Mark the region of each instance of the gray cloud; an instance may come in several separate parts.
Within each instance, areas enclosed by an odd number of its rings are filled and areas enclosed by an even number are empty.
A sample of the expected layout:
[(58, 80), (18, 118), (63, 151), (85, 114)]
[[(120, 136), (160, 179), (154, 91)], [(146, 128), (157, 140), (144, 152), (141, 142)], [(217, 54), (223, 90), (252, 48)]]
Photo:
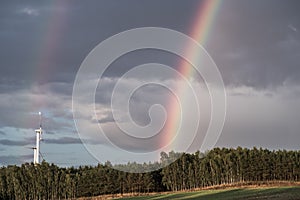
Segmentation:
[(2, 139), (1, 141), (0, 139), (0, 143), (1, 145), (12, 146), (23, 146), (27, 145), (32, 144), (32, 142), (24, 140), (14, 140)]
[(115, 122), (114, 118), (112, 116), (108, 116), (108, 117), (101, 118), (101, 119), (96, 122), (99, 123), (101, 123), (99, 124), (104, 123)]
[[(73, 2), (72, 4), (62, 3), (53, 4), (36, 2), (16, 3), (6, 3), (1, 6), (2, 19), (0, 23), (2, 34), (0, 32), (0, 39), (2, 43), (0, 50), (2, 71), (7, 77), (16, 80), (25, 80), (29, 81), (36, 80), (41, 83), (52, 81), (72, 82), (80, 64), (90, 50), (100, 42), (109, 36), (132, 27), (149, 26), (161, 26), (179, 29), (183, 31), (188, 24), (190, 15), (184, 15), (173, 22), (173, 15), (182, 12), (189, 13), (194, 10), (193, 5), (198, 2), (192, 1), (188, 4), (184, 4), (172, 1), (173, 6), (171, 9), (168, 2), (164, 2), (150, 3), (145, 1), (142, 3), (137, 1), (134, 3), (130, 3), (130, 12), (127, 8), (129, 2), (120, 2), (116, 4), (112, 2), (95, 2), (90, 5), (83, 5), (79, 2)], [(54, 38), (48, 34), (44, 35), (45, 28), (45, 24), (51, 23), (56, 29), (51, 31), (57, 36)], [(39, 17), (26, 17), (17, 14), (19, 10), (26, 10), (26, 13), (39, 13)], [(39, 77), (33, 76), (42, 74), (47, 71), (47, 76)], [(141, 14), (144, 18), (141, 21), (137, 16)], [(37, 51), (28, 51), (28, 47), (32, 49)], [(109, 16), (110, 20), (108, 23), (106, 16)], [(163, 21), (160, 15), (158, 14), (165, 16)], [(40, 64), (39, 59), (44, 59)], [(115, 13), (110, 11), (115, 9)], [(152, 15), (154, 11), (157, 15)], [(50, 17), (53, 21), (48, 21)]]
[(27, 7), (22, 8), (20, 11), (19, 9), (19, 13), (31, 16), (38, 16), (40, 14), (38, 10), (33, 8)]
[(239, 86), (244, 85), (260, 89), (273, 89), (281, 86), (287, 81), (293, 82), (293, 84), (299, 84), (300, 76), (299, 63), (297, 58), (300, 54), (300, 35), (289, 28), (289, 24), (293, 24), (295, 28), (300, 26), (298, 9), (300, 6), (299, 2), (293, 1), (287, 4), (274, 0), (276, 1), (232, 1), (224, 2), (217, 19), (210, 37), (211, 39), (207, 45), (208, 50), (215, 60), (221, 71), (227, 85)]
[[(91, 49), (106, 38), (121, 31), (136, 27), (147, 26), (157, 26), (171, 28), (189, 34), (192, 26), (193, 18), (200, 1), (191, 0), (183, 2), (179, 1), (137, 1), (133, 0), (115, 3), (111, 2), (95, 2), (83, 6), (76, 1), (71, 4), (60, 3), (56, 5), (31, 1), (25, 3), (7, 2), (0, 7), (1, 17), (0, 24), (2, 28), (0, 32), (0, 39), (2, 44), (0, 48), (1, 62), (1, 75), (6, 79), (0, 78), (0, 90), (7, 91), (14, 89), (26, 87), (34, 81), (41, 83), (50, 82), (65, 82), (72, 83), (80, 64)], [(299, 34), (293, 30), (299, 29), (299, 2), (293, 1), (284, 4), (280, 1), (242, 1), (230, 0), (222, 3), (206, 47), (218, 64), (226, 83), (251, 86), (259, 88), (276, 87), (288, 79), (298, 83), (300, 74), (297, 59), (300, 53), (299, 40)], [(178, 58), (166, 53), (149, 50), (131, 53), (118, 59), (107, 71), (106, 76), (118, 76), (135, 65), (155, 61), (177, 67)], [(54, 21), (48, 22), (55, 24), (57, 29), (53, 30), (57, 37), (53, 38), (43, 35), (45, 29), (41, 28), (51, 16)], [(24, 13), (39, 13), (38, 17), (25, 17), (15, 12), (20, 10), (27, 11)], [(293, 44), (287, 44), (286, 48), (276, 46), (290, 40), (294, 40)], [(227, 53), (241, 55), (234, 59), (226, 57)], [(40, 64), (38, 59), (45, 59)], [(5, 84), (10, 80), (11, 84)]]
[(80, 139), (79, 138), (67, 137), (60, 137), (62, 138), (52, 139), (47, 139), (43, 140), (46, 142), (44, 143), (53, 144), (80, 144), (82, 143)]
[[(49, 132), (67, 130), (74, 129), (74, 125), (72, 122), (73, 117), (71, 110), (71, 97), (66, 94), (62, 94), (60, 91), (56, 92), (52, 88), (53, 84), (48, 84), (40, 86), (33, 86), (30, 88), (17, 91), (11, 91), (7, 93), (0, 93), (0, 107), (1, 111), (0, 118), (0, 127), (12, 127), (29, 129), (33, 129), (39, 126), (39, 120), (38, 111), (46, 111), (43, 116), (43, 127), (47, 133), (48, 130)], [(69, 85), (62, 84), (58, 84), (54, 87), (61, 90), (65, 90), (65, 87), (69, 87)]]

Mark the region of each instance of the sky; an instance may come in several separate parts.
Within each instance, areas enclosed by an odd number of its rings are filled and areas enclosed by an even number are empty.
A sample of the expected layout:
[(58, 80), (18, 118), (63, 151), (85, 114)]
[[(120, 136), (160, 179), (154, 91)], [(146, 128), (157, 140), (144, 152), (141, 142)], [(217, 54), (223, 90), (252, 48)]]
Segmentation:
[[(156, 81), (167, 86), (185, 84), (173, 75), (158, 70), (134, 77), (125, 77), (120, 81), (121, 89), (115, 93), (117, 115), (114, 115), (111, 104), (114, 88), (122, 76), (138, 65), (149, 63), (161, 63), (177, 70), (184, 60), (175, 54), (155, 49), (144, 49), (133, 51), (121, 56), (109, 65), (100, 80), (88, 79), (85, 86), (98, 84), (95, 94), (95, 111), (97, 118), (91, 114), (90, 109), (94, 104), (84, 99), (76, 103), (80, 117), (74, 120), (72, 104), (72, 95), (75, 79), (84, 60), (96, 46), (111, 36), (130, 29), (145, 27), (159, 27), (174, 30), (192, 37), (199, 15), (205, 21), (208, 15), (202, 14), (205, 2), (198, 0), (159, 0), (88, 1), (84, 3), (77, 1), (1, 1), (0, 10), (0, 165), (20, 164), (33, 161), (33, 147), (35, 143), (35, 130), (39, 125), (38, 111), (43, 113), (42, 125), (44, 130), (41, 143), (41, 154), (46, 161), (62, 166), (94, 165), (110, 160), (114, 163), (137, 160), (141, 162), (153, 159), (143, 157), (127, 156), (126, 152), (149, 152), (160, 147), (162, 137), (153, 137), (149, 141), (129, 140), (121, 137), (115, 122), (120, 119), (125, 123), (126, 109), (122, 100), (133, 85)], [(226, 93), (226, 115), (224, 125), (215, 146), (222, 147), (260, 147), (272, 149), (299, 149), (300, 133), (300, 12), (300, 2), (296, 0), (283, 1), (279, 0), (227, 0), (217, 2), (217, 9), (211, 11), (214, 19), (209, 22), (206, 41), (199, 41), (215, 63), (223, 79)], [(167, 107), (178, 98), (170, 89), (153, 84), (140, 87), (132, 94), (128, 107), (132, 120), (140, 126), (146, 126), (153, 121), (161, 124), (162, 117), (176, 115), (166, 108), (164, 113), (151, 116), (151, 111), (162, 108), (150, 106), (159, 104), (163, 107)], [(201, 76), (194, 73), (188, 79), (196, 89), (195, 94), (200, 101), (199, 105), (201, 118), (196, 136), (189, 147), (183, 150), (192, 152), (200, 149), (203, 133), (207, 130), (211, 116), (211, 104), (208, 87)], [(180, 129), (185, 133), (178, 137), (174, 150), (182, 150), (181, 146), (186, 138), (192, 138), (191, 126), (187, 124)], [(182, 109), (188, 113), (183, 120), (192, 123), (196, 118), (190, 100), (181, 103)], [(100, 125), (107, 135), (98, 135), (96, 126)], [(76, 124), (85, 132), (77, 133)], [(148, 69), (154, 69), (154, 66), (148, 65)], [(82, 97), (89, 95), (82, 91)], [(116, 45), (110, 51), (120, 47)], [(151, 134), (146, 131), (140, 134)], [(193, 98), (187, 95), (186, 99)]]

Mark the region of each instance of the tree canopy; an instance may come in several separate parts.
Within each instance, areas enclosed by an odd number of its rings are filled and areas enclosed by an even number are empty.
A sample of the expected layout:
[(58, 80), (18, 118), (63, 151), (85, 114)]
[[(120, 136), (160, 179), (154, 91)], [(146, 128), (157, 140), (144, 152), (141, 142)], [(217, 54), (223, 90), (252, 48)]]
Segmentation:
[(204, 153), (197, 152), (193, 153), (183, 153), (180, 158), (170, 164), (170, 160), (179, 153), (172, 152), (166, 153), (162, 151), (160, 163), (149, 163), (147, 164), (129, 163), (125, 165), (119, 165), (114, 167), (130, 169), (146, 168), (151, 169), (151, 167), (159, 165), (166, 166), (161, 169), (156, 171), (145, 173), (133, 173), (121, 171), (112, 168), (112, 164), (109, 162), (95, 166), (87, 166), (63, 168), (46, 162), (36, 165), (32, 163), (26, 163), (19, 166), (8, 166), (0, 168), (0, 199), (22, 199), (26, 200), (33, 199), (65, 199), (94, 196), (105, 194), (130, 193), (144, 193), (164, 191), (174, 191), (192, 189), (223, 184), (228, 184), (249, 181), (300, 181), (300, 151), (289, 151), (283, 150), (271, 151), (266, 149), (258, 148), (249, 149), (239, 147), (235, 149), (231, 148), (216, 148)]

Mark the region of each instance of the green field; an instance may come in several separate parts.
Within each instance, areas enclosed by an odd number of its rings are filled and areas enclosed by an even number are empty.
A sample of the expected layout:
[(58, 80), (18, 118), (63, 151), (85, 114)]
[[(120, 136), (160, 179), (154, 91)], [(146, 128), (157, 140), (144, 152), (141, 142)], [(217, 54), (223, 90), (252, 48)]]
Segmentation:
[(200, 199), (211, 200), (215, 199), (226, 200), (238, 199), (247, 200), (264, 200), (268, 199), (277, 200), (293, 200), (300, 199), (300, 187), (293, 186), (291, 187), (285, 187), (251, 188), (242, 188), (238, 189), (234, 188), (225, 189), (211, 190), (205, 190), (193, 192), (182, 192), (167, 194), (159, 194), (147, 196), (140, 196), (136, 197), (122, 198), (123, 199), (131, 200), (146, 199), (150, 200), (169, 199)]

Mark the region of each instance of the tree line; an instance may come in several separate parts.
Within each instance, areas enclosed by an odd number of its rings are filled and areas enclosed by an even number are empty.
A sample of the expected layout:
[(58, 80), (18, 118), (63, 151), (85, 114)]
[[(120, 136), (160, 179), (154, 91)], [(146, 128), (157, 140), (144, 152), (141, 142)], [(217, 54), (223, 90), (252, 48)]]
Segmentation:
[[(282, 150), (272, 151), (260, 148), (249, 149), (239, 147), (235, 149), (231, 148), (215, 148), (205, 153), (198, 152), (181, 154), (173, 152), (166, 153), (162, 151), (160, 162), (143, 164), (131, 163), (124, 165), (113, 166), (116, 168), (125, 168), (127, 171), (139, 169), (147, 169), (156, 168), (160, 166), (166, 166), (158, 170), (146, 173), (133, 173), (121, 171), (112, 168), (112, 164), (109, 162), (95, 166), (83, 166), (76, 168), (73, 167), (65, 168), (44, 162), (38, 165), (30, 163), (26, 163), (19, 166), (8, 166), (0, 168), (0, 199), (22, 199), (26, 200), (33, 199), (69, 199), (79, 197), (86, 197), (106, 194), (129, 193), (144, 193), (166, 191), (170, 191), (187, 190), (222, 184), (229, 184), (250, 181), (254, 182), (263, 181), (300, 181), (300, 151), (292, 151)], [(180, 155), (180, 158), (170, 164), (170, 162)]]

